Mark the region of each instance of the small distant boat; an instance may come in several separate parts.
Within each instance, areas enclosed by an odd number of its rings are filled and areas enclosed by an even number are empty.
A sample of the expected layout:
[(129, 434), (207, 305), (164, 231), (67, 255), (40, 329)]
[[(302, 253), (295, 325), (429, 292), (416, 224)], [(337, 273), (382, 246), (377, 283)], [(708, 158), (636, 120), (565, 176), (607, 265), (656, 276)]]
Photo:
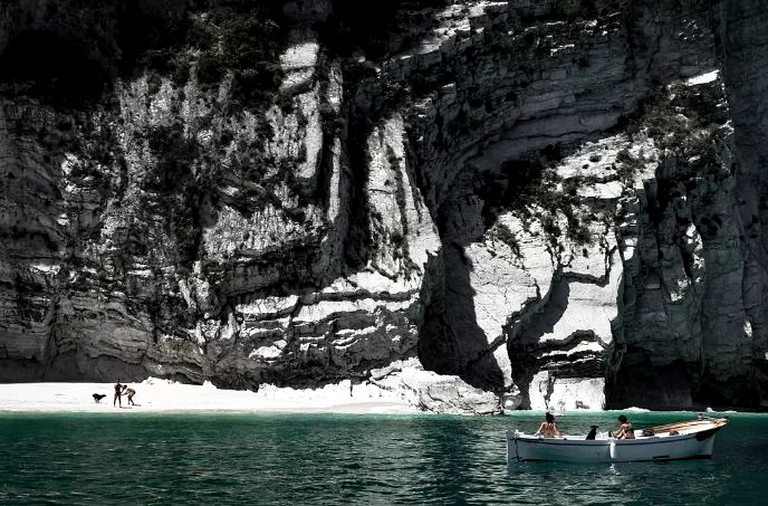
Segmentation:
[(617, 439), (608, 437), (589, 439), (584, 435), (564, 435), (553, 438), (546, 438), (536, 435), (525, 434), (516, 430), (507, 430), (507, 464), (523, 461), (550, 461), (592, 463), (646, 461), (661, 461), (681, 459), (711, 458), (716, 433), (728, 423), (727, 419), (700, 418), (699, 419), (668, 424), (634, 431), (635, 439)]

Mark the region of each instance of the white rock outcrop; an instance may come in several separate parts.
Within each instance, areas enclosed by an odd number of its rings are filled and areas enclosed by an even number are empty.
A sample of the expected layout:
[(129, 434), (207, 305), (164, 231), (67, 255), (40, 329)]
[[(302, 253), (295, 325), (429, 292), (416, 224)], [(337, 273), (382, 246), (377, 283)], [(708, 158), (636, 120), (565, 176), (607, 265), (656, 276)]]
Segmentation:
[[(765, 408), (768, 330), (763, 304), (766, 281), (764, 152), (765, 36), (768, 20), (756, 0), (733, 5), (662, 2), (450, 2), (437, 7), (406, 1), (360, 20), (353, 7), (332, 2), (290, 1), (278, 10), (140, 2), (125, 12), (109, 2), (77, 9), (64, 2), (55, 17), (43, 1), (0, 6), (0, 234), (0, 381), (141, 379), (150, 376), (239, 388), (332, 388), (365, 385), (429, 411), (497, 413), (504, 409), (692, 408), (704, 404)], [(44, 47), (39, 60), (64, 59), (33, 74), (18, 57), (20, 47)], [(119, 30), (139, 21), (146, 29), (135, 40)]]

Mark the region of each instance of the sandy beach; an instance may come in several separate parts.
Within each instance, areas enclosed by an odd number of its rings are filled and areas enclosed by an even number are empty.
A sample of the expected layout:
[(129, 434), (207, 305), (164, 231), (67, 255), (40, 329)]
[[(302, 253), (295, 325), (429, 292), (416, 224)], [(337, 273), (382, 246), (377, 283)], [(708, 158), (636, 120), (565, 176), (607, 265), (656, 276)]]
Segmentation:
[[(137, 392), (134, 398), (135, 406), (129, 406), (126, 397), (122, 397), (122, 408), (113, 405), (113, 383), (24, 383), (0, 384), (0, 412), (217, 412), (286, 412), (303, 413), (320, 412), (343, 413), (414, 413), (418, 411), (395, 393), (370, 385), (356, 385), (351, 389), (348, 381), (318, 389), (307, 389), (301, 390), (265, 385), (257, 392), (218, 389), (209, 383), (201, 385), (188, 385), (160, 379), (151, 378), (142, 382), (127, 384)], [(102, 400), (96, 403), (92, 394), (107, 394)]]

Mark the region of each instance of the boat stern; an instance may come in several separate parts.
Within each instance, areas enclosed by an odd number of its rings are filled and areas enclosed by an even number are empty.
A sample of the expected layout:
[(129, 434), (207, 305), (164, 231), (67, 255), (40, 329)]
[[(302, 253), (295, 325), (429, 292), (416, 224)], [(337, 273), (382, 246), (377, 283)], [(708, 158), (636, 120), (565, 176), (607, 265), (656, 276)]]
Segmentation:
[(506, 456), (508, 464), (516, 463), (520, 461), (517, 443), (518, 431), (515, 429), (509, 429), (506, 434), (507, 446), (507, 456)]

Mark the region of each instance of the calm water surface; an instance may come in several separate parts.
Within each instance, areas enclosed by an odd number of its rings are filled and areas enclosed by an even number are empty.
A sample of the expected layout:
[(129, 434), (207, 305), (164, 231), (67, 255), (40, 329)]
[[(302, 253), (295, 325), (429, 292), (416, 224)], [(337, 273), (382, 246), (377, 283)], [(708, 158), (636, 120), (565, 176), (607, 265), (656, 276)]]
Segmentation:
[[(660, 463), (592, 464), (523, 463), (508, 469), (505, 460), (505, 429), (512, 426), (535, 432), (542, 414), (523, 413), (499, 417), (392, 416), (373, 415), (126, 414), (0, 414), (0, 504), (310, 504), (314, 505), (367, 504), (765, 504), (768, 496), (768, 415), (730, 415), (731, 422), (718, 436), (713, 460)], [(559, 423), (564, 432), (586, 432), (593, 422), (603, 430), (614, 428), (615, 413), (567, 413)], [(630, 415), (636, 427), (694, 417), (692, 413), (644, 413)]]

